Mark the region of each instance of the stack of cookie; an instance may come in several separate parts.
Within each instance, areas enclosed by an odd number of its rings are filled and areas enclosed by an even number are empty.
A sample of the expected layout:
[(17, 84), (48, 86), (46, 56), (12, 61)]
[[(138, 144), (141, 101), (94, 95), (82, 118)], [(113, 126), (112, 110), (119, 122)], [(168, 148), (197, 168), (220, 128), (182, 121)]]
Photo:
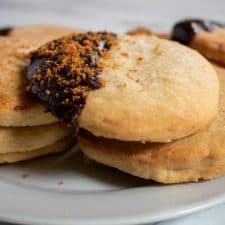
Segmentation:
[(72, 133), (72, 128), (62, 124), (54, 117), (49, 113), (47, 113), (43, 106), (39, 104), (36, 100), (29, 97), (26, 91), (26, 77), (27, 67), (29, 63), (29, 56), (30, 52), (46, 42), (71, 32), (71, 30), (62, 27), (42, 26), (27, 26), (29, 27), (7, 28), (0, 30), (0, 55), (1, 59), (0, 64), (0, 147), (0, 163), (9, 162), (15, 162), (51, 153), (63, 151), (70, 147), (73, 142), (71, 137)]
[[(171, 41), (160, 39), (152, 35), (126, 35), (118, 36), (114, 34), (105, 32), (89, 32), (80, 34), (72, 34), (51, 42), (42, 46), (31, 54), (31, 63), (28, 71), (29, 91), (43, 103), (47, 109), (60, 119), (79, 127), (78, 143), (85, 154), (96, 161), (116, 168), (133, 175), (147, 179), (152, 179), (164, 183), (171, 183), (193, 181), (201, 179), (208, 179), (225, 173), (224, 152), (225, 147), (224, 118), (225, 97), (222, 91), (220, 93), (219, 112), (218, 114), (219, 84), (217, 74), (212, 65), (196, 51)], [(225, 80), (220, 69), (216, 68), (219, 73), (220, 86), (225, 86)]]

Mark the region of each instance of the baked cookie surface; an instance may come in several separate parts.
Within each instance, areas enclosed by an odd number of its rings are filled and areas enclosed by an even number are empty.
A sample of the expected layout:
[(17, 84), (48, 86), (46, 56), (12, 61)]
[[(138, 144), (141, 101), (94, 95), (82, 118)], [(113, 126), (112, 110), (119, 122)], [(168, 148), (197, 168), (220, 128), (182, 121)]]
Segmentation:
[(53, 154), (65, 151), (69, 149), (74, 143), (74, 138), (73, 138), (70, 136), (68, 136), (53, 143), (47, 146), (46, 146), (36, 149), (31, 150), (33, 151), (14, 152), (4, 153), (0, 153), (0, 163), (15, 163), (21, 161), (32, 159), (43, 156), (51, 154)]
[(106, 165), (114, 167), (118, 169), (136, 176), (157, 181), (163, 183), (175, 183), (195, 181), (203, 179), (211, 179), (225, 174), (225, 91), (225, 69), (219, 66), (215, 66), (220, 82), (220, 91), (219, 112), (215, 120), (206, 128), (190, 136), (167, 144), (151, 143), (142, 144), (138, 142), (125, 142), (98, 137), (86, 132), (81, 132), (78, 138), (78, 142), (81, 149), (88, 157)]
[(0, 154), (2, 153), (21, 152), (30, 151), (44, 147), (52, 144), (65, 137), (70, 136), (72, 135), (73, 131), (73, 129), (64, 125), (59, 123), (58, 123), (53, 124), (40, 126), (24, 127), (0, 127)]
[(27, 78), (26, 77), (27, 67), (29, 63), (29, 53), (45, 42), (69, 33), (71, 30), (64, 28), (47, 26), (30, 26), (26, 27), (13, 28), (8, 35), (2, 36), (0, 34), (0, 59), (1, 57), (0, 66), (0, 126), (33, 126), (47, 124), (56, 122), (57, 118), (53, 117), (50, 113), (46, 113), (44, 107), (35, 100), (27, 96), (26, 88), (27, 84), (26, 82)]
[(166, 142), (189, 135), (206, 126), (216, 116), (218, 100), (218, 81), (216, 73), (212, 67), (200, 54), (186, 47), (170, 41), (159, 39), (153, 36), (141, 35), (132, 36), (126, 35), (117, 37), (111, 34), (90, 32), (85, 34), (67, 36), (44, 45), (33, 53), (28, 73), (30, 81), (30, 91), (46, 105), (47, 109), (64, 121), (75, 122), (81, 127), (88, 130), (95, 135), (121, 140)]
[(108, 58), (105, 61), (105, 66), (99, 77), (105, 81), (105, 86), (88, 94), (85, 106), (79, 118), (79, 123), (81, 127), (88, 130), (94, 135), (121, 140), (142, 141), (153, 141), (166, 142), (186, 136), (195, 132), (209, 123), (209, 122), (215, 115), (217, 111), (218, 97), (218, 82), (216, 74), (211, 65), (197, 53), (172, 42), (160, 39), (153, 36), (143, 36), (126, 36), (120, 37), (118, 45), (110, 50)]
[(225, 65), (225, 25), (214, 21), (206, 20), (185, 20), (177, 23), (174, 27), (172, 33), (172, 39), (174, 40), (190, 46), (198, 51), (207, 58)]

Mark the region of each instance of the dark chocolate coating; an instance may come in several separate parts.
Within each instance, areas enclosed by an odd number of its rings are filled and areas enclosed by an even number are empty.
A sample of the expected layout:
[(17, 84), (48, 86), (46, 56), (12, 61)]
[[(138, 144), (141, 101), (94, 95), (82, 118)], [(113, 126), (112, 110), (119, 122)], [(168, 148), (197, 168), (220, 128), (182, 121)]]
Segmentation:
[[(52, 80), (48, 83), (43, 83), (43, 84), (35, 82), (30, 88), (30, 92), (34, 95), (43, 103), (47, 110), (57, 117), (63, 122), (72, 123), (76, 122), (77, 117), (80, 113), (83, 107), (85, 102), (85, 98), (81, 98), (76, 101), (76, 104), (68, 104), (66, 105), (62, 104), (63, 99), (71, 99), (71, 93), (66, 93), (58, 83)], [(40, 59), (35, 59), (31, 61), (29, 68), (28, 66), (28, 71), (27, 75), (29, 80), (32, 79), (33, 75), (37, 73), (37, 70), (41, 69), (43, 71), (49, 67), (45, 62), (50, 59), (46, 58), (38, 58)], [(91, 89), (96, 89), (100, 87), (100, 84), (97, 76), (88, 77), (82, 81), (83, 85), (87, 85)], [(69, 67), (61, 71), (61, 76), (69, 79), (72, 77), (69, 75), (70, 71)], [(46, 94), (46, 90), (49, 90), (51, 94), (49, 95)], [(57, 93), (58, 97), (55, 97)], [(89, 63), (91, 64), (91, 60)]]
[(4, 28), (0, 28), (0, 36), (8, 36), (11, 32), (13, 28), (11, 27), (2, 27)]
[(61, 38), (48, 43), (32, 53), (30, 58), (31, 60), (28, 70), (27, 75), (29, 82), (29, 92), (36, 97), (43, 103), (47, 110), (51, 112), (62, 121), (67, 123), (76, 124), (79, 115), (84, 106), (87, 94), (90, 91), (100, 88), (102, 84), (97, 76), (102, 70), (99, 60), (110, 48), (113, 40), (117, 37), (113, 34), (105, 32), (99, 32), (95, 33), (91, 32), (86, 32), (88, 33), (76, 34)]
[(193, 19), (188, 19), (179, 22), (174, 25), (172, 32), (171, 39), (175, 41), (177, 41), (183, 44), (187, 45), (191, 42), (193, 37), (199, 32), (203, 31), (207, 31), (210, 32), (218, 28), (224, 28), (225, 26), (225, 24), (224, 24), (209, 20)]

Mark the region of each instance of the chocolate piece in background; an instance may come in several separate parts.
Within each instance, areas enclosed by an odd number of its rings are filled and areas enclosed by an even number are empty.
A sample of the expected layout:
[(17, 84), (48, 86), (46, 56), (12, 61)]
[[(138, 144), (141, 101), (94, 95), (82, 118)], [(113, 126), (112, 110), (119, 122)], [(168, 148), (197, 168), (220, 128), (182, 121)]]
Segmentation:
[(4, 28), (0, 28), (0, 36), (8, 36), (11, 32), (13, 29), (13, 27), (2, 27)]
[(172, 31), (171, 38), (172, 40), (177, 41), (183, 44), (188, 45), (192, 40), (194, 36), (198, 33), (202, 31), (206, 31), (210, 32), (218, 28), (225, 28), (225, 24), (224, 24), (209, 20), (193, 19), (186, 19), (175, 24)]

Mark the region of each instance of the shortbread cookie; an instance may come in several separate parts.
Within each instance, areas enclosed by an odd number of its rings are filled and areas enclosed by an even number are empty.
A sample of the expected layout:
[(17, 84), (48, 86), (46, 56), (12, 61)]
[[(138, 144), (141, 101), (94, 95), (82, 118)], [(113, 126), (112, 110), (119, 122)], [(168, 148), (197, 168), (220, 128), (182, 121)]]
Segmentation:
[(73, 144), (75, 139), (70, 136), (68, 136), (54, 143), (44, 147), (30, 151), (22, 152), (1, 153), (0, 154), (0, 163), (14, 163), (20, 161), (28, 160), (29, 159), (33, 159), (42, 156), (50, 154), (53, 154), (65, 151), (69, 149)]
[(136, 142), (125, 142), (96, 137), (86, 132), (81, 132), (78, 138), (78, 142), (82, 150), (88, 157), (106, 165), (111, 166), (133, 175), (147, 179), (151, 179), (163, 183), (175, 183), (195, 181), (211, 179), (225, 174), (225, 90), (225, 69), (220, 67), (216, 67), (219, 76), (220, 84), (220, 94), (219, 113), (217, 117), (209, 126), (209, 127), (191, 136), (167, 144), (151, 143), (144, 144)]
[[(46, 113), (44, 107), (35, 100), (28, 98), (26, 90), (26, 77), (27, 67), (29, 63), (29, 53), (45, 42), (59, 37), (65, 34), (72, 32), (72, 29), (61, 27), (37, 25), (33, 26), (16, 27), (11, 29), (7, 28), (0, 30), (0, 71), (0, 126), (33, 126), (53, 123), (58, 120), (49, 113)], [(1, 35), (3, 32), (5, 36)]]
[(30, 151), (36, 149), (37, 149), (50, 145), (67, 136), (72, 135), (73, 129), (64, 125), (59, 123), (55, 123), (55, 124), (39, 126), (25, 127), (0, 127), (0, 154), (2, 153), (19, 152)]
[(197, 52), (179, 44), (152, 36), (144, 35), (131, 36), (131, 35), (116, 36), (112, 34), (103, 32), (95, 33), (90, 32), (77, 35), (70, 35), (44, 45), (32, 54), (28, 74), (30, 81), (29, 91), (41, 100), (48, 110), (65, 122), (77, 123), (81, 127), (86, 129), (96, 136), (101, 136), (121, 140), (167, 142), (189, 135), (206, 126), (215, 116), (217, 112), (218, 96), (218, 79), (215, 71), (209, 63)]
[(209, 59), (216, 61), (225, 65), (225, 24), (218, 23), (213, 21), (195, 20), (186, 20), (178, 23), (174, 26), (172, 33), (172, 39), (174, 40), (190, 46), (198, 51), (203, 55)]
[(26, 87), (26, 71), (28, 64), (29, 60), (28, 58), (29, 52), (33, 47), (28, 41), (20, 39), (8, 38), (4, 38), (0, 37), (0, 59), (1, 57), (0, 64), (0, 126), (30, 126), (46, 124), (52, 123), (58, 120), (49, 113), (46, 113), (44, 107), (37, 102), (38, 101), (32, 99), (27, 96)]

